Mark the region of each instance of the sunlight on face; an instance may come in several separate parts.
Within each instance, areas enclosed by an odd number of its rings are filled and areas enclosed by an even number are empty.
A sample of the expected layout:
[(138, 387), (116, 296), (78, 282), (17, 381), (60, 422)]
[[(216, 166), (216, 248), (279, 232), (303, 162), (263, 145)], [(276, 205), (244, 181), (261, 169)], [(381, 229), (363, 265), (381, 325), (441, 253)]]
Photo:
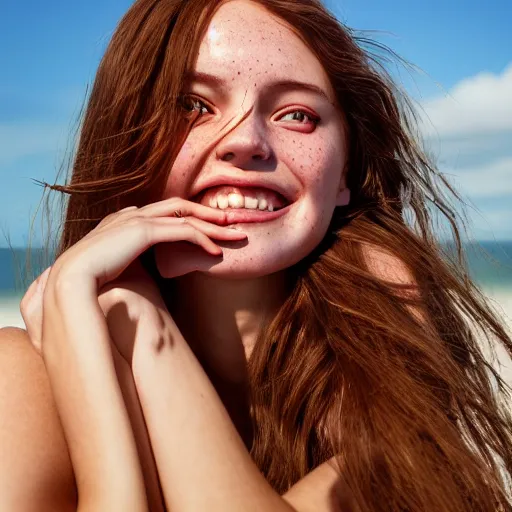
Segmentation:
[[(196, 196), (218, 178), (247, 181), (249, 185), (266, 185), (285, 196), (287, 206), (279, 217), (262, 222), (242, 223), (238, 226), (248, 234), (248, 243), (221, 242), (224, 252), (224, 259), (208, 272), (213, 275), (235, 278), (262, 276), (284, 269), (298, 262), (313, 250), (324, 237), (336, 205), (346, 204), (348, 197), (342, 174), (346, 159), (345, 131), (341, 113), (335, 106), (336, 99), (328, 78), (317, 58), (283, 21), (270, 13), (257, 3), (244, 0), (232, 0), (222, 5), (213, 18), (202, 42), (194, 71), (195, 75), (187, 90), (189, 107), (201, 113), (179, 154), (171, 171), (163, 198), (177, 196), (199, 200)], [(165, 277), (165, 248), (157, 248), (160, 272)], [(203, 204), (210, 204), (211, 196)]]

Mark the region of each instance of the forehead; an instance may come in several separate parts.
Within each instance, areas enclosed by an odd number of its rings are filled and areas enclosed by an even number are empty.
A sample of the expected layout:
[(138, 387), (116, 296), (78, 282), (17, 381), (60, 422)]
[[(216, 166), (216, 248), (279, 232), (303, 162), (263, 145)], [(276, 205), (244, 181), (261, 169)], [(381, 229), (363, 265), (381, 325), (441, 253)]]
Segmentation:
[(251, 81), (255, 83), (282, 78), (306, 81), (326, 90), (330, 96), (334, 96), (327, 76), (320, 62), (308, 47), (291, 29), (284, 20), (275, 16), (258, 3), (247, 0), (231, 0), (222, 4), (211, 20), (200, 46), (198, 58), (195, 67), (196, 71), (214, 74), (232, 81), (237, 77), (251, 77)]

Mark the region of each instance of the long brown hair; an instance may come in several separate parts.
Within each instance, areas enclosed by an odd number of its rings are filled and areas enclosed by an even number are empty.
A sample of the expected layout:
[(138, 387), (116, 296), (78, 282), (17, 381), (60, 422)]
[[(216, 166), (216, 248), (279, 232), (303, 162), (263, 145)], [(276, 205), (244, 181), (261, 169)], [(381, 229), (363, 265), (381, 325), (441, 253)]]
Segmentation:
[[(392, 82), (381, 63), (382, 46), (356, 34), (333, 17), (318, 0), (256, 0), (291, 26), (323, 64), (346, 118), (349, 134), (348, 186), (352, 192), (350, 204), (335, 211), (329, 231), (317, 250), (289, 270), (294, 282), (289, 298), (260, 336), (249, 362), (255, 437), (251, 455), (272, 486), (281, 494), (315, 467), (336, 455), (353, 510), (464, 511), (512, 510), (510, 479), (512, 472), (512, 419), (505, 405), (509, 396), (506, 385), (485, 360), (476, 335), (485, 337), (493, 347), (501, 343), (512, 355), (512, 341), (466, 273), (460, 233), (461, 222), (450, 202), (460, 200), (421, 148), (413, 106)], [(78, 241), (108, 214), (130, 204), (141, 205), (156, 197), (193, 122), (184, 112), (180, 100), (187, 72), (192, 69), (204, 31), (222, 0), (137, 0), (121, 21), (99, 67), (84, 116), (71, 174), (65, 185), (45, 185), (68, 196), (57, 256)], [(415, 289), (385, 280), (373, 272), (367, 255), (373, 251), (396, 258), (414, 278)], [(439, 216), (449, 222), (456, 250), (449, 254), (435, 239), (433, 222)]]

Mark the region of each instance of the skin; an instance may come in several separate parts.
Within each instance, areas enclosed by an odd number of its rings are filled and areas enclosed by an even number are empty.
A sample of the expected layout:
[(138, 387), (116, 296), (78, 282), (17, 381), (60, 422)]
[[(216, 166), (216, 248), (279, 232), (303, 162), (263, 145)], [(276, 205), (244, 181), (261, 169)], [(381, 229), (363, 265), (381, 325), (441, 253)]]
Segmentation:
[[(29, 290), (22, 311), (32, 342), (37, 346), (37, 334), (66, 436), (84, 510), (121, 509), (145, 510), (144, 474), (137, 461), (138, 432), (133, 432), (133, 420), (118, 366), (133, 374), (134, 397), (139, 396), (166, 503), (171, 510), (261, 510), (290, 511), (290, 500), (277, 496), (259, 472), (244, 445), (244, 416), (236, 416), (235, 410), (244, 411), (246, 364), (259, 329), (285, 297), (285, 270), (308, 254), (323, 239), (335, 207), (349, 201), (342, 172), (346, 162), (343, 121), (327, 78), (316, 58), (283, 23), (254, 3), (238, 0), (223, 4), (213, 19), (200, 50), (196, 71), (214, 73), (221, 69), (229, 86), (223, 95), (194, 83), (190, 91), (207, 98), (216, 111), (198, 121), (177, 159), (161, 201), (140, 209), (129, 208), (110, 216), (57, 260), (52, 269)], [(266, 172), (293, 196), (293, 202), (283, 217), (267, 223), (236, 225), (234, 230), (223, 227), (230, 223), (230, 214), (186, 201), (198, 191), (206, 178), (218, 173), (235, 175)], [(163, 276), (177, 279), (179, 300), (165, 292), (163, 299), (138, 266), (131, 265), (148, 245), (156, 245), (157, 264)], [(114, 296), (109, 307), (124, 304), (132, 314), (114, 326), (108, 318), (100, 293), (108, 285), (118, 290), (120, 276), (128, 277), (127, 293)], [(325, 91), (327, 98), (302, 91), (285, 90), (269, 92), (270, 82), (284, 78), (309, 82)], [(283, 117), (299, 108), (321, 119), (318, 126)], [(319, 503), (317, 496), (297, 491), (297, 503)], [(333, 472), (324, 466), (321, 480), (325, 485), (333, 483)], [(303, 480), (301, 489), (310, 489), (317, 470)], [(273, 55), (276, 41), (279, 55), (259, 63), (259, 54)], [(327, 502), (328, 492), (317, 481), (315, 486)], [(112, 360), (111, 341), (123, 361)], [(133, 322), (136, 328), (117, 335), (116, 328), (129, 328)], [(185, 219), (173, 217), (176, 207), (183, 211)], [(239, 26), (252, 27), (250, 31), (239, 31)], [(231, 48), (245, 49), (233, 54)]]
[[(260, 327), (276, 310), (285, 298), (285, 270), (305, 257), (316, 247), (325, 235), (335, 207), (349, 203), (349, 192), (345, 186), (343, 170), (346, 164), (346, 129), (329, 80), (318, 59), (288, 26), (256, 3), (236, 0), (224, 3), (213, 17), (199, 51), (194, 71), (216, 76), (224, 81), (224, 87), (202, 82), (192, 82), (187, 91), (201, 102), (193, 106), (203, 114), (192, 129), (175, 162), (162, 197), (191, 197), (213, 176), (257, 178), (262, 175), (271, 182), (280, 184), (295, 199), (289, 210), (282, 218), (264, 223), (236, 225), (249, 239), (239, 242), (219, 241), (224, 256), (211, 260), (211, 267), (207, 271), (189, 273), (177, 279), (179, 301), (171, 296), (165, 299), (181, 331), (205, 366), (209, 368), (210, 377), (226, 384), (235, 383), (238, 390), (245, 379), (245, 368)], [(162, 276), (168, 275), (176, 249), (166, 243), (156, 247), (157, 266)], [(325, 92), (325, 96), (313, 92), (286, 87), (272, 90), (272, 83), (286, 79), (313, 84)], [(320, 120), (317, 125), (301, 113), (292, 114), (298, 109)], [(191, 309), (195, 317), (191, 324)]]

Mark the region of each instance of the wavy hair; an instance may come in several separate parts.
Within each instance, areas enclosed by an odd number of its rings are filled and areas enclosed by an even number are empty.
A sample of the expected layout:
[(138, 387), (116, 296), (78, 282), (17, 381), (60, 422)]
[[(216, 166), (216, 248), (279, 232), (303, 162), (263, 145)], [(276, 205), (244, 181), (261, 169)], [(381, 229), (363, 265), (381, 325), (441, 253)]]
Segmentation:
[[(464, 222), (450, 202), (461, 200), (423, 150), (413, 105), (387, 74), (380, 53), (393, 57), (393, 52), (344, 26), (317, 0), (254, 0), (287, 23), (322, 62), (347, 121), (349, 142), (347, 185), (351, 191), (350, 205), (336, 209), (326, 237), (312, 254), (288, 270), (293, 282), (288, 299), (261, 334), (248, 363), (252, 396), (251, 407), (255, 434), (251, 455), (270, 484), (281, 494), (318, 465), (335, 456), (354, 511), (424, 511), (451, 512), (512, 510), (510, 477), (512, 472), (512, 419), (505, 405), (511, 391), (484, 357), (478, 337), (484, 337), (493, 348), (500, 344), (512, 355), (512, 340), (467, 274), (460, 233)], [(79, 141), (65, 185), (43, 185), (67, 197), (56, 256), (77, 242), (108, 214), (130, 205), (144, 205), (156, 198), (194, 121), (183, 109), (181, 100), (187, 74), (192, 69), (207, 25), (222, 0), (137, 0), (120, 22), (100, 64), (79, 131)], [(372, 270), (369, 249), (397, 259), (414, 278), (414, 286), (385, 280)], [(448, 253), (433, 234), (437, 217), (448, 222), (456, 250)], [(150, 260), (147, 268), (159, 279)]]

